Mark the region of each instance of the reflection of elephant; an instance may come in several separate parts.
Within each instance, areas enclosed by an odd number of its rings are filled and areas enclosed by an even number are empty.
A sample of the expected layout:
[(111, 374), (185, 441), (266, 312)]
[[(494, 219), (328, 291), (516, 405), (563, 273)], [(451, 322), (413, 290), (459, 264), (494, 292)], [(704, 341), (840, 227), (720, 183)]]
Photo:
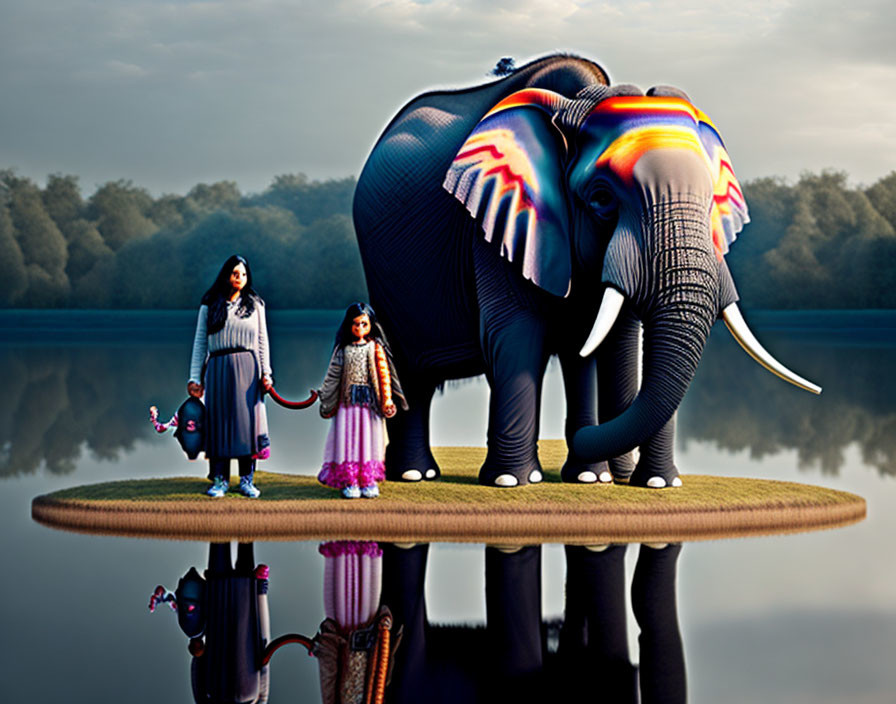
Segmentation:
[[(561, 473), (565, 481), (625, 480), (653, 486), (679, 482), (672, 458), (672, 418), (694, 373), (712, 323), (722, 311), (736, 335), (762, 363), (798, 385), (812, 386), (768, 357), (743, 324), (734, 302), (738, 298), (722, 256), (747, 218), (746, 207), (723, 144), (708, 118), (675, 89), (654, 88), (645, 96), (633, 86), (608, 87), (606, 74), (594, 63), (571, 57), (553, 56), (529, 64), (500, 80), (466, 90), (427, 93), (413, 100), (393, 119), (375, 146), (360, 177), (354, 200), (354, 217), (372, 303), (389, 331), (412, 411), (389, 422), (388, 478), (436, 478), (439, 471), (429, 450), (428, 419), (432, 393), (444, 380), (485, 373), (491, 388), (487, 459), (480, 471), (480, 483), (512, 486), (541, 480), (536, 448), (541, 381), (549, 355), (558, 354), (567, 396), (566, 435), (571, 451)], [(645, 323), (643, 384), (637, 389), (638, 321)], [(628, 452), (639, 445), (641, 459), (633, 474)], [(594, 408), (599, 375), (599, 425)]]

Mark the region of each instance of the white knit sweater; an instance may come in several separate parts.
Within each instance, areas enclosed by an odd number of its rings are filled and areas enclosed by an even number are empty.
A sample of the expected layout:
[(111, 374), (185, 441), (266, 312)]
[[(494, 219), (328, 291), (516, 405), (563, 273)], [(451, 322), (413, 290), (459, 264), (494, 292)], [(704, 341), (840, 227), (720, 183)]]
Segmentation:
[(245, 318), (237, 317), (236, 312), (239, 304), (238, 300), (227, 304), (227, 318), (222, 329), (210, 336), (207, 331), (208, 305), (202, 305), (199, 310), (191, 360), (189, 380), (196, 383), (201, 383), (202, 368), (209, 353), (230, 348), (243, 348), (254, 352), (263, 377), (272, 378), (264, 304), (257, 300), (252, 314)]

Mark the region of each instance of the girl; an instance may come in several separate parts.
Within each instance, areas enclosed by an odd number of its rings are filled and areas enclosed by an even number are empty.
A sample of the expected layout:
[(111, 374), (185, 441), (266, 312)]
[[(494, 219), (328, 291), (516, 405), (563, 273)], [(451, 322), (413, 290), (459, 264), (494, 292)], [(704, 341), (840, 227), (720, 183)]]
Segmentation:
[(396, 399), (404, 411), (408, 408), (397, 378), (388, 344), (372, 308), (364, 303), (355, 303), (348, 308), (337, 332), (332, 357), (320, 394), (320, 414), (326, 418), (335, 417), (326, 441), (323, 465), (317, 479), (325, 485), (340, 489), (344, 498), (372, 498), (379, 495), (377, 483), (385, 478), (385, 419), (394, 416), (397, 411)]

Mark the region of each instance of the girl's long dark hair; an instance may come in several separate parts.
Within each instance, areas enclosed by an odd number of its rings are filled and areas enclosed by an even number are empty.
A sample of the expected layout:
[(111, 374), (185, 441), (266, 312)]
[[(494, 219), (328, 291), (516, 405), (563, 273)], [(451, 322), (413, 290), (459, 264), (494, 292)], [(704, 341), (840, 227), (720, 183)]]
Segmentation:
[(367, 315), (370, 321), (371, 327), (367, 339), (373, 339), (380, 343), (391, 357), (391, 352), (384, 332), (376, 317), (375, 312), (369, 304), (361, 302), (356, 302), (349, 306), (346, 311), (342, 322), (336, 333), (334, 345), (334, 350), (342, 347), (354, 341), (354, 336), (352, 332), (352, 324), (354, 319), (362, 315)]
[(246, 259), (238, 255), (232, 255), (221, 268), (213, 284), (206, 292), (202, 298), (201, 303), (208, 306), (207, 333), (213, 334), (221, 330), (226, 322), (227, 312), (227, 303), (231, 294), (230, 276), (237, 264), (243, 264), (246, 270), (247, 278), (245, 287), (242, 289), (236, 314), (240, 318), (249, 317), (255, 309), (256, 302), (263, 305), (263, 301), (252, 286), (252, 276), (250, 267)]

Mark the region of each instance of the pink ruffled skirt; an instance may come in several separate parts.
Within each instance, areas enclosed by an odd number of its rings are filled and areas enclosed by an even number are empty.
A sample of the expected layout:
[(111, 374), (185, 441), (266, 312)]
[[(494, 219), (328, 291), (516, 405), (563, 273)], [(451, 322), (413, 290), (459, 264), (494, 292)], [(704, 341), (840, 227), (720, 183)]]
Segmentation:
[(373, 618), (379, 606), (381, 588), (382, 552), (377, 543), (364, 541), (336, 541), (319, 545), (319, 552), (325, 557), (324, 576), (324, 598), (325, 616), (333, 619), (345, 629), (350, 630), (363, 625)]
[(340, 404), (327, 437), (322, 468), (317, 479), (325, 485), (340, 489), (347, 486), (372, 486), (385, 479), (385, 421), (371, 409), (362, 405), (344, 405)]

